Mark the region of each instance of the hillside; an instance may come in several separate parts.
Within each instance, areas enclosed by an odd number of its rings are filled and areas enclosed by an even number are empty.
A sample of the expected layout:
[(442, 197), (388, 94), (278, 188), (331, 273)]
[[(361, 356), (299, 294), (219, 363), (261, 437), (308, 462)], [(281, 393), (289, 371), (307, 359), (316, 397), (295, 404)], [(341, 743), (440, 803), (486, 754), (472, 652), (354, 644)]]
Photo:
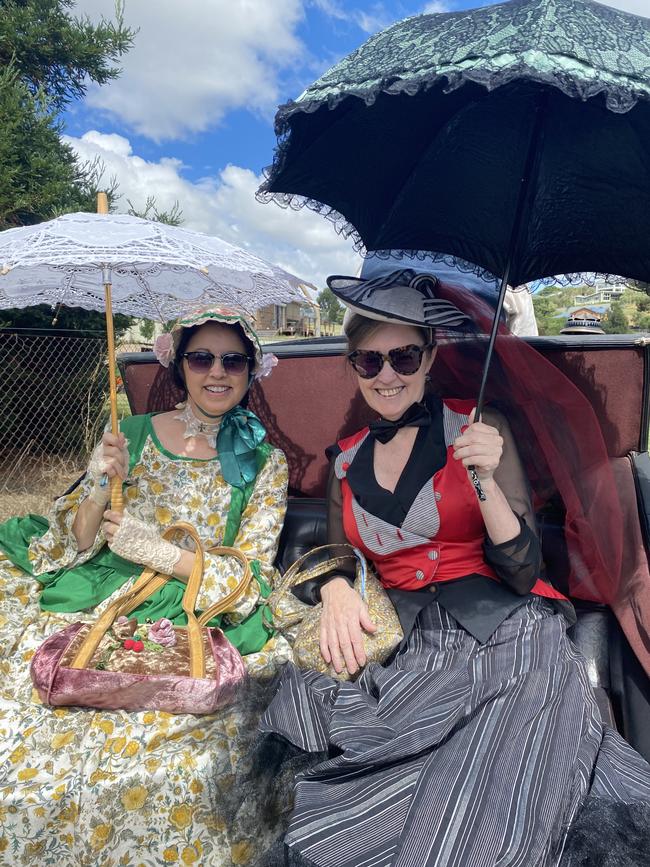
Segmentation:
[[(624, 287), (599, 285), (598, 287), (581, 286), (571, 287), (550, 286), (544, 287), (533, 294), (533, 302), (540, 335), (554, 335), (559, 334), (571, 312), (577, 308), (592, 309), (601, 319), (601, 325), (607, 333), (625, 333), (639, 331), (650, 331), (650, 298), (645, 291), (638, 291)], [(581, 300), (581, 296), (591, 296), (589, 301)]]

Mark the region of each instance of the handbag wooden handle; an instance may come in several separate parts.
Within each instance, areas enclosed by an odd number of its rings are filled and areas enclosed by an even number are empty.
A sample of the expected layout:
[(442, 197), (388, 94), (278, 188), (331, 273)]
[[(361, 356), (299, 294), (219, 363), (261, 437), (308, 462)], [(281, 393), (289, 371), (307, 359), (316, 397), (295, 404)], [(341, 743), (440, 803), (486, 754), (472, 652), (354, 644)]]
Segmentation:
[[(113, 602), (100, 617), (88, 632), (70, 665), (71, 668), (82, 669), (87, 667), (100, 642), (117, 617), (130, 613), (174, 577), (156, 571), (147, 567), (128, 591)], [(194, 540), (196, 547), (193, 566), (183, 598), (183, 609), (187, 614), (186, 601), (190, 587), (195, 601), (202, 580), (204, 561), (204, 553), (202, 543), (194, 527), (184, 522), (179, 522), (166, 529), (161, 536), (168, 540), (181, 530), (186, 533)], [(203, 674), (191, 674), (191, 676), (202, 677), (205, 671), (203, 643), (199, 626), (192, 608), (191, 619), (188, 614), (188, 632), (191, 672), (203, 670)]]
[(208, 553), (233, 557), (238, 560), (242, 564), (244, 572), (243, 576), (235, 589), (224, 598), (205, 609), (198, 618), (198, 623), (202, 626), (206, 625), (210, 620), (227, 610), (236, 601), (240, 598), (247, 589), (250, 584), (253, 577), (253, 573), (248, 558), (238, 549), (232, 547), (222, 546), (214, 546), (208, 549)]
[[(361, 557), (365, 563), (364, 555), (351, 545), (344, 543), (331, 543), (314, 548), (302, 555), (287, 569), (274, 590), (274, 595), (298, 582), (296, 579), (306, 580), (317, 577), (341, 565), (352, 557), (359, 561)], [(342, 549), (347, 549), (351, 552), (345, 555), (339, 554), (318, 564), (305, 575), (300, 573), (300, 568), (307, 559), (316, 553), (331, 549), (338, 551)]]

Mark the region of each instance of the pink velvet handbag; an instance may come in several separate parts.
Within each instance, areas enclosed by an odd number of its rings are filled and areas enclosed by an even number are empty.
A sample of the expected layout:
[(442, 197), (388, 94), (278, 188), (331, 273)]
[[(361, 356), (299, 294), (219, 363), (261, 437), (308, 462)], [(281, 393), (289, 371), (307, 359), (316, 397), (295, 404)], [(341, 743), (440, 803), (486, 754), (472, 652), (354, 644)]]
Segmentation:
[(195, 606), (203, 576), (204, 552), (196, 530), (190, 524), (176, 523), (162, 534), (168, 539), (181, 530), (191, 537), (196, 545), (194, 564), (183, 597), (183, 609), (187, 617), (187, 626), (177, 627), (164, 620), (157, 624), (160, 644), (147, 638), (152, 628), (125, 617), (167, 582), (171, 577), (147, 568), (131, 588), (111, 605), (94, 624), (75, 623), (47, 638), (36, 652), (31, 665), (31, 678), (43, 703), (58, 706), (79, 706), (110, 710), (159, 710), (171, 713), (208, 714), (233, 701), (239, 687), (247, 676), (241, 655), (219, 628), (208, 628), (205, 624), (224, 611), (244, 593), (253, 576), (247, 558), (237, 549), (226, 547), (210, 547), (209, 552), (236, 557), (244, 566), (244, 577), (229, 595), (196, 617)]

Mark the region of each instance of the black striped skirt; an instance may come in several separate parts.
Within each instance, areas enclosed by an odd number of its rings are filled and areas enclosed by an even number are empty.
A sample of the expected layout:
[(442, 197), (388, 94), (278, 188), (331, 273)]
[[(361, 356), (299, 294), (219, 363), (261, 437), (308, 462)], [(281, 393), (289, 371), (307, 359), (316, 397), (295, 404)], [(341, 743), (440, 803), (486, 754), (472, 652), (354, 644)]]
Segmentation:
[(286, 839), (289, 848), (320, 867), (551, 867), (560, 861), (568, 829), (587, 798), (650, 803), (650, 767), (621, 737), (602, 725), (582, 658), (566, 635), (564, 619), (542, 599), (523, 604), (501, 625), (486, 644), (479, 644), (435, 601), (421, 612), (413, 631), (389, 666), (370, 665), (355, 683), (345, 683), (288, 665), (277, 693), (262, 720), (262, 731), (277, 733), (307, 752), (329, 751), (331, 757), (299, 775), (295, 790), (295, 804)]

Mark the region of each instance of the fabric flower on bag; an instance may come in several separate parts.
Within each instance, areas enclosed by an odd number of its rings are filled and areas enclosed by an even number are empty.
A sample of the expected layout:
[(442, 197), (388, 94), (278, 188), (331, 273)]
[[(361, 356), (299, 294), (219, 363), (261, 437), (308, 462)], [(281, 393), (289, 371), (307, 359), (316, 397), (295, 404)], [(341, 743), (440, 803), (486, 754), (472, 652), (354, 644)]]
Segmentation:
[(161, 618), (149, 627), (148, 634), (148, 640), (165, 647), (169, 647), (175, 645), (176, 641), (176, 634), (174, 630), (172, 622), (166, 618)]

